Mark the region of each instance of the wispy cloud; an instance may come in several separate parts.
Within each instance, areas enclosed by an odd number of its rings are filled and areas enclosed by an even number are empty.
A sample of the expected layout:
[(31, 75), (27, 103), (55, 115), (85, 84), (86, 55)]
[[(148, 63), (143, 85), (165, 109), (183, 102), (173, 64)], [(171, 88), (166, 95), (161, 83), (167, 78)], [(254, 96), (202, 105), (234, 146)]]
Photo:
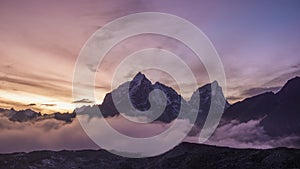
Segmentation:
[(278, 86), (274, 87), (263, 87), (253, 88), (247, 89), (242, 92), (242, 96), (248, 96), (246, 97), (253, 96), (267, 92), (274, 92), (274, 93), (278, 92), (281, 88), (281, 86)]
[(49, 104), (45, 103), (47, 104), (41, 104), (42, 106), (53, 107), (51, 106), (56, 106), (56, 104)]
[(219, 127), (217, 129), (214, 134), (209, 140), (207, 144), (222, 146), (226, 146), (238, 148), (264, 148), (262, 149), (277, 147), (299, 147), (298, 142), (300, 139), (300, 137), (292, 135), (288, 136), (276, 137), (272, 137), (267, 134), (264, 129), (260, 124), (262, 118), (257, 120), (252, 120), (242, 123), (234, 120)]
[(80, 99), (82, 100), (78, 100), (71, 102), (74, 103), (94, 103), (94, 101), (87, 99)]
[(28, 122), (19, 123), (17, 122), (13, 122), (4, 117), (0, 117), (0, 152), (3, 153), (12, 152), (16, 152), (40, 150), (53, 150), (76, 149), (98, 149), (99, 147), (92, 142), (84, 132), (77, 120), (75, 120), (71, 123), (67, 124), (63, 122), (56, 120), (49, 120), (39, 121), (34, 123)]
[[(121, 1), (117, 0), (107, 1), (89, 1), (75, 0), (71, 3), (67, 1), (45, 1), (41, 2), (31, 0), (27, 2), (19, 1), (0, 1), (0, 18), (1, 22), (0, 31), (1, 40), (0, 45), (0, 90), (11, 91), (21, 91), (49, 97), (48, 103), (55, 98), (72, 103), (72, 78), (74, 66), (79, 52), (86, 41), (94, 32), (105, 24), (119, 17), (137, 12), (154, 11), (175, 14), (190, 21), (204, 31), (215, 46), (224, 64), (227, 80), (229, 96), (241, 97), (243, 91), (249, 94), (264, 91), (256, 87), (265, 84), (262, 88), (267, 88), (279, 86), (291, 77), (299, 74), (299, 39), (298, 34), (299, 26), (298, 22), (299, 18), (297, 5), (290, 5), (295, 2), (279, 3), (281, 5), (258, 4), (250, 2), (237, 3), (233, 6), (224, 3), (220, 4), (213, 2), (206, 3), (193, 1), (189, 2), (176, 1), (168, 2), (155, 0), (151, 1), (137, 0)], [(174, 39), (151, 35), (140, 37), (135, 37), (131, 40), (126, 40), (111, 50), (96, 76), (96, 81), (98, 93), (96, 101), (101, 101), (106, 93), (110, 90), (110, 83), (114, 70), (127, 55), (142, 48), (155, 47), (170, 50), (186, 61), (195, 75), (200, 85), (209, 82), (205, 67), (190, 49)], [(95, 73), (97, 68), (92, 62), (85, 67)], [(168, 86), (175, 86), (171, 80), (167, 80), (164, 75), (160, 77), (166, 81)], [(284, 16), (289, 16), (288, 19), (278, 20)], [(243, 18), (235, 16), (245, 16)], [(275, 28), (270, 31), (270, 27)]]

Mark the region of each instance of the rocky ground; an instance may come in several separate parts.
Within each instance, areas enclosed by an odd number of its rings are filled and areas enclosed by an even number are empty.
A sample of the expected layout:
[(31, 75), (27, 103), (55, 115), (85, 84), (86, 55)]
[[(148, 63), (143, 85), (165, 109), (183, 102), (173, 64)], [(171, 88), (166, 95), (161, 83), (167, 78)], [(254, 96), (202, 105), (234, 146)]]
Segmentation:
[(37, 168), (62, 169), (69, 168), (78, 169), (82, 168), (87, 169), (104, 168), (111, 169), (141, 169), (139, 168), (149, 169), (212, 169), (216, 168), (221, 169), (293, 169), (300, 168), (300, 150), (284, 148), (279, 148), (266, 150), (244, 149), (237, 149), (194, 144), (190, 143), (183, 143), (163, 155), (155, 157), (139, 159), (134, 159), (126, 158), (114, 155), (104, 150), (92, 150), (70, 151), (61, 151), (57, 152), (49, 151), (41, 151), (26, 153), (22, 153), (4, 154), (0, 155), (0, 168), (6, 169), (10, 168), (17, 169), (33, 169)]

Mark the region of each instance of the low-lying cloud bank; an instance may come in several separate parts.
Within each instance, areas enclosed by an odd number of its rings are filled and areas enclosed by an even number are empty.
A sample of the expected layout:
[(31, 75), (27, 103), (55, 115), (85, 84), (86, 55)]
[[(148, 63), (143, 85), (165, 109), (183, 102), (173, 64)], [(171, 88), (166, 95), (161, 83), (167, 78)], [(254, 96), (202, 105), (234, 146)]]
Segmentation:
[[(41, 150), (52, 150), (75, 149), (100, 149), (87, 135), (82, 128), (77, 118), (76, 117), (72, 123), (67, 123), (53, 119), (47, 119), (42, 121), (30, 122), (16, 122), (10, 121), (6, 116), (0, 116), (0, 153)], [(205, 144), (221, 146), (226, 146), (238, 148), (263, 148), (261, 149), (277, 147), (299, 147), (299, 136), (284, 136), (275, 138), (268, 136), (264, 129), (260, 124), (260, 120), (250, 120), (250, 121), (243, 123), (236, 121), (232, 121), (219, 126), (213, 135)], [(157, 135), (168, 129), (173, 123), (167, 123), (157, 122), (145, 124), (140, 124), (132, 122), (121, 116), (117, 116), (110, 118), (106, 118), (107, 122), (115, 129), (121, 133), (128, 136), (138, 138), (144, 138)], [(137, 152), (141, 148), (140, 145), (134, 145), (129, 141), (121, 141), (116, 138), (111, 138), (108, 132), (99, 128), (94, 128), (95, 132), (97, 133), (97, 137), (109, 138), (105, 144), (115, 147), (137, 146), (130, 149), (136, 148)], [(191, 127), (191, 125), (188, 120), (181, 120), (176, 130), (170, 133), (172, 136), (164, 140), (164, 142), (173, 141), (168, 139), (176, 139), (184, 134), (187, 135), (187, 131), (184, 129)], [(187, 136), (183, 141), (192, 142), (197, 142), (198, 138), (197, 136)], [(92, 118), (91, 122), (98, 122), (105, 119)], [(149, 150), (158, 145), (148, 145)]]
[(260, 124), (262, 118), (257, 120), (251, 120), (247, 122), (241, 123), (234, 120), (219, 127), (217, 129), (214, 134), (209, 140), (206, 144), (209, 144), (221, 146), (225, 146), (237, 148), (253, 148), (264, 149), (278, 147), (288, 147), (299, 148), (300, 137), (291, 135), (290, 136), (272, 137), (267, 134), (264, 129)]
[(0, 153), (15, 152), (25, 152), (37, 150), (51, 150), (74, 149), (99, 149), (87, 136), (82, 129), (77, 119), (71, 123), (67, 123), (53, 119), (49, 119), (41, 121), (33, 122), (15, 122), (11, 121), (6, 117), (1, 116), (0, 119)]
[[(113, 151), (119, 155), (125, 155), (129, 157), (145, 157), (159, 155), (168, 151), (178, 145), (186, 136), (189, 130), (192, 126), (188, 119), (177, 119), (169, 123), (158, 122), (150, 123), (138, 123), (128, 120), (122, 116), (117, 116), (109, 118), (98, 118), (88, 119), (88, 116), (84, 117), (79, 117), (82, 124), (87, 123), (90, 124), (85, 124), (89, 130), (89, 134), (94, 141), (100, 144), (102, 148)], [(110, 127), (106, 127), (105, 122), (110, 123)], [(102, 130), (98, 130), (100, 127)], [(111, 127), (113, 128), (111, 131)]]

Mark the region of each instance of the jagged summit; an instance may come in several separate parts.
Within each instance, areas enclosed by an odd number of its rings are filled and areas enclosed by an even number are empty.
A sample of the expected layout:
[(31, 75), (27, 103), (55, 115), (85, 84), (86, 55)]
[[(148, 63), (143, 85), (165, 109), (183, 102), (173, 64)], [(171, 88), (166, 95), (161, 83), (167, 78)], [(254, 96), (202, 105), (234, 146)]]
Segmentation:
[(136, 80), (143, 79), (147, 79), (145, 75), (143, 73), (139, 72), (134, 76), (133, 81)]
[(300, 82), (300, 77), (297, 76), (293, 78), (289, 80), (288, 80), (282, 88), (282, 91), (285, 87), (286, 88), (294, 86), (292, 87), (296, 86), (299, 86)]
[(297, 81), (295, 80), (300, 81), (300, 77), (299, 76), (295, 76), (295, 77), (289, 80), (288, 79), (288, 83), (290, 81)]
[(285, 84), (277, 94), (278, 95), (282, 96), (280, 97), (289, 98), (300, 99), (300, 87), (299, 89), (300, 83), (300, 77), (297, 76), (287, 81)]
[[(152, 105), (153, 106), (163, 107), (164, 103), (162, 95), (153, 95), (154, 98), (151, 98), (153, 105), (150, 104), (149, 97), (150, 94), (153, 90), (158, 89), (165, 93), (166, 99), (166, 106), (164, 112), (155, 120), (165, 122), (170, 122), (174, 120), (178, 115), (181, 108), (182, 102), (185, 113), (191, 113), (188, 111), (194, 111), (203, 113), (207, 114), (209, 107), (211, 103), (210, 101), (212, 96), (217, 96), (220, 103), (225, 99), (221, 88), (216, 81), (212, 82), (212, 83), (199, 88), (195, 93), (200, 93), (201, 105), (199, 110), (193, 110), (193, 105), (197, 103), (193, 100), (193, 96), (188, 103), (185, 99), (172, 88), (166, 85), (159, 82), (152, 83), (145, 75), (140, 72), (138, 72), (131, 81), (122, 84), (116, 89), (106, 95), (103, 102), (99, 107), (104, 117), (110, 117), (115, 116), (121, 114), (116, 107), (125, 105), (124, 114), (130, 115), (135, 112), (134, 108), (140, 111), (148, 111)], [(126, 109), (126, 104), (128, 104), (128, 98), (133, 106), (133, 108), (128, 105)], [(129, 84), (129, 92), (127, 91), (128, 87), (125, 86)], [(148, 112), (149, 116), (152, 116), (151, 112)], [(115, 95), (113, 100), (112, 92)], [(125, 93), (130, 93), (127, 97)], [(222, 107), (221, 103), (218, 105)], [(214, 88), (213, 90), (210, 88)]]
[(29, 122), (27, 121), (34, 122), (49, 119), (53, 119), (68, 122), (66, 123), (72, 122), (75, 117), (76, 117), (76, 113), (75, 112), (71, 113), (61, 113), (57, 112), (52, 114), (42, 114), (39, 112), (35, 112), (35, 111), (30, 109), (18, 110), (12, 109), (14, 108), (8, 109), (1, 109), (0, 107), (0, 115), (4, 115), (6, 117), (11, 121), (18, 122)]
[(132, 82), (139, 82), (146, 81), (147, 83), (151, 83), (151, 82), (145, 75), (140, 72), (138, 72), (131, 81)]
[(215, 80), (210, 84), (214, 85), (219, 86), (218, 82)]

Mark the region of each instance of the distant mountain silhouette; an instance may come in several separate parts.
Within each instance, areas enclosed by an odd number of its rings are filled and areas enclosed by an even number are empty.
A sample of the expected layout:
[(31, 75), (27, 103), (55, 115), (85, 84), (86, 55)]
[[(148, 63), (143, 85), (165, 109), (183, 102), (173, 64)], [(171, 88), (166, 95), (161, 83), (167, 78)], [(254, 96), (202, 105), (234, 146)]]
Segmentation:
[[(212, 97), (216, 98), (213, 102), (217, 108), (224, 108), (222, 104), (225, 103), (225, 107), (221, 122), (219, 126), (220, 127), (233, 121), (238, 124), (246, 123), (252, 120), (259, 120), (259, 128), (263, 128), (263, 131), (267, 133), (267, 140), (276, 141), (276, 138), (287, 138), (290, 136), (300, 136), (300, 78), (296, 77), (288, 81), (277, 93), (269, 92), (258, 95), (233, 104), (229, 105), (225, 99), (221, 88), (216, 81), (198, 88), (192, 95), (188, 101), (184, 100), (174, 89), (158, 82), (152, 84), (142, 73), (138, 73), (132, 80), (121, 85), (116, 89), (106, 95), (101, 105), (87, 106), (82, 107), (71, 113), (57, 113), (44, 115), (29, 109), (17, 111), (13, 109), (0, 109), (0, 116), (6, 116), (9, 120), (19, 122), (36, 121), (48, 119), (53, 119), (70, 122), (76, 117), (76, 113), (93, 112), (90, 116), (99, 116), (95, 110), (99, 108), (104, 117), (112, 117), (120, 114), (115, 105), (127, 105), (129, 100), (133, 107), (128, 107), (128, 116), (135, 109), (149, 113), (151, 117), (151, 112), (147, 112), (151, 107), (151, 103), (158, 107), (162, 105), (165, 98), (166, 106), (162, 114), (155, 120), (168, 123), (175, 119), (181, 107), (187, 113), (194, 112), (198, 114), (196, 122), (196, 126), (201, 128), (206, 119), (211, 103)], [(47, 151), (42, 151), (27, 153), (0, 154), (0, 168), (73, 168), (172, 168), (260, 168), (264, 169), (273, 168), (300, 168), (300, 151), (295, 149), (283, 148), (278, 148), (266, 150), (228, 148), (187, 143), (182, 143), (168, 152), (159, 156), (155, 157), (139, 159), (132, 159), (120, 157), (103, 150), (61, 151), (59, 152)], [(153, 97), (149, 97), (150, 93), (155, 89), (159, 89), (165, 94), (166, 98), (159, 94), (154, 94)], [(200, 108), (195, 110), (193, 105), (197, 104), (195, 98), (198, 94), (200, 97)], [(260, 132), (257, 136), (251, 137), (252, 141), (258, 141)], [(291, 144), (297, 148), (300, 142)], [(223, 135), (227, 135), (226, 130), (221, 130)], [(243, 130), (239, 130), (236, 134), (240, 135)], [(114, 103), (112, 98), (113, 94), (116, 98)], [(247, 133), (241, 137), (248, 137)], [(217, 142), (222, 142), (223, 137), (219, 137), (222, 138)], [(249, 143), (247, 139), (242, 143)], [(229, 135), (230, 139), (234, 139)], [(237, 127), (233, 125), (232, 128)]]
[(34, 122), (35, 121), (39, 121), (47, 119), (53, 119), (67, 122), (68, 123), (72, 122), (72, 121), (76, 116), (76, 114), (74, 113), (61, 113), (57, 112), (52, 114), (46, 114), (42, 115), (40, 112), (36, 112), (30, 109), (20, 110), (18, 111), (12, 108), (13, 109), (1, 109), (0, 107), (0, 115), (2, 115), (8, 118), (9, 120), (19, 122), (25, 122), (30, 121)]
[[(151, 100), (154, 105), (151, 106), (156, 107), (163, 107), (164, 98), (158, 94), (153, 96), (153, 98), (150, 98), (149, 95), (153, 90), (158, 89), (164, 92), (166, 99), (166, 106), (162, 114), (155, 120), (168, 123), (176, 119), (181, 109), (182, 109), (184, 113), (191, 113), (192, 111), (199, 114), (196, 123), (197, 124), (202, 126), (204, 122), (209, 110), (211, 102), (212, 94), (217, 97), (214, 101), (219, 108), (223, 110), (225, 103), (225, 108), (229, 107), (229, 103), (225, 99), (221, 88), (216, 81), (211, 84), (206, 85), (197, 89), (193, 94), (190, 100), (187, 101), (173, 89), (159, 82), (152, 84), (150, 80), (147, 79), (145, 75), (139, 72), (132, 80), (121, 85), (116, 89), (106, 95), (101, 105), (97, 105), (101, 111), (103, 117), (111, 117), (121, 114), (116, 107), (124, 107), (124, 114), (131, 115), (135, 108), (140, 111), (145, 111), (149, 110), (151, 105), (149, 100)], [(196, 104), (195, 98), (196, 94), (199, 94), (200, 100), (200, 106), (198, 110), (193, 110)], [(94, 108), (89, 106), (83, 109), (77, 109), (76, 113), (85, 112), (91, 112)], [(150, 111), (145, 115), (151, 117), (155, 112)], [(133, 107), (127, 106), (131, 104)]]
[[(134, 108), (143, 111), (149, 110), (150, 106), (149, 97), (150, 92), (155, 89), (159, 89), (163, 91), (166, 95), (167, 99), (167, 104), (164, 113), (156, 120), (164, 122), (170, 122), (176, 118), (179, 112), (180, 108), (180, 104), (182, 97), (173, 89), (162, 84), (158, 82), (153, 85), (142, 73), (138, 73), (133, 79), (132, 81), (125, 83), (121, 85), (116, 89), (106, 95), (103, 102), (99, 107), (104, 117), (118, 115), (119, 113), (115, 105), (116, 102), (117, 106), (122, 105), (126, 105), (124, 107), (128, 107), (127, 105), (132, 104)], [(161, 97), (157, 96), (156, 100), (152, 100), (157, 104), (152, 106), (159, 106)], [(129, 114), (135, 110), (129, 108), (123, 113)], [(115, 97), (115, 101), (114, 103), (112, 93), (113, 93)], [(128, 98), (130, 98), (131, 103), (128, 103)], [(125, 96), (129, 89), (129, 95)]]
[[(222, 118), (222, 123), (228, 123), (233, 120), (236, 120), (241, 123), (261, 119), (260, 126), (262, 126), (268, 135), (275, 137), (291, 135), (300, 135), (300, 125), (299, 121), (300, 117), (300, 77), (295, 77), (287, 82), (278, 93), (268, 92), (249, 98), (231, 105), (225, 100), (225, 111)], [(205, 122), (211, 103), (212, 94), (217, 95), (217, 99), (213, 100), (214, 104), (221, 108), (225, 99), (221, 88), (215, 80), (212, 84), (207, 84), (199, 88), (194, 92), (189, 101), (185, 101), (175, 90), (165, 85), (158, 82), (152, 84), (142, 73), (138, 73), (132, 80), (121, 85), (113, 91), (117, 97), (117, 104), (129, 104), (124, 102), (125, 92), (129, 87), (129, 97), (135, 109), (143, 111), (150, 109), (149, 93), (155, 89), (160, 89), (166, 94), (167, 100), (167, 104), (166, 108), (160, 117), (155, 120), (168, 123), (176, 118), (180, 109), (181, 100), (185, 113), (196, 112), (198, 115), (195, 124), (201, 128)], [(118, 115), (119, 113), (114, 104), (112, 98), (112, 94), (108, 93), (105, 98), (103, 103), (99, 107), (105, 117)], [(194, 96), (199, 93), (200, 99), (200, 106), (198, 110), (193, 109), (195, 102)], [(153, 100), (158, 100), (155, 104), (159, 105), (161, 102), (160, 95)], [(128, 109), (129, 112), (133, 110)]]
[(296, 135), (300, 135), (300, 122), (299, 124), (300, 116), (300, 77), (295, 77), (287, 82), (278, 93), (269, 92), (258, 95), (244, 100), (236, 103), (232, 105), (224, 112), (223, 117), (224, 121), (237, 120), (241, 122), (245, 122), (250, 120), (254, 120), (262, 118), (261, 125), (269, 135), (274, 136)]
[[(260, 120), (260, 126), (263, 127), (267, 134), (274, 137), (293, 135), (300, 136), (300, 125), (299, 121), (300, 117), (300, 77), (296, 77), (288, 81), (278, 93), (269, 92), (258, 95), (230, 105), (225, 99), (221, 88), (216, 81), (205, 85), (199, 88), (192, 94), (191, 99), (187, 101), (183, 98), (173, 89), (159, 82), (152, 84), (143, 73), (138, 73), (132, 80), (121, 85), (116, 89), (106, 95), (101, 105), (85, 106), (71, 113), (64, 113), (42, 114), (29, 109), (17, 111), (13, 109), (0, 109), (0, 115), (4, 115), (12, 121), (22, 122), (31, 121), (36, 121), (48, 119), (54, 119), (64, 121), (69, 123), (76, 117), (76, 113), (88, 112), (92, 116), (99, 116), (96, 109), (100, 109), (102, 113), (103, 117), (112, 117), (120, 114), (115, 105), (125, 105), (132, 104), (133, 107), (125, 106), (127, 112), (121, 112), (131, 116), (135, 109), (141, 111), (146, 111), (150, 109), (150, 100), (155, 108), (163, 106), (164, 98), (158, 94), (149, 99), (149, 94), (156, 89), (162, 90), (166, 97), (166, 106), (161, 115), (155, 120), (168, 123), (177, 118), (180, 108), (185, 113), (197, 113), (197, 118), (195, 124), (200, 128), (203, 126), (210, 108), (212, 96), (216, 96), (213, 102), (219, 108), (223, 108), (222, 104), (225, 100), (225, 107), (221, 125), (235, 120), (241, 123), (247, 122), (251, 120)], [(198, 94), (200, 98), (200, 106), (198, 110), (194, 109), (196, 102), (194, 98)], [(151, 117), (153, 112), (149, 111), (147, 115)], [(116, 102), (113, 101), (113, 94)]]
[[(197, 114), (197, 119), (195, 123), (198, 127), (202, 128), (202, 127), (206, 120), (206, 118), (211, 107), (211, 103), (215, 104), (214, 111), (217, 107), (217, 109), (223, 109), (218, 111), (222, 112), (227, 109), (230, 105), (226, 100), (223, 94), (222, 88), (220, 87), (216, 81), (213, 82), (205, 85), (197, 89), (192, 95), (191, 99), (188, 101), (189, 105), (193, 105), (197, 104), (194, 99), (196, 96), (198, 94), (200, 98), (199, 108)], [(212, 102), (212, 97), (213, 95), (215, 99)], [(225, 102), (225, 106), (224, 104)]]
[(300, 168), (300, 150), (284, 148), (279, 148), (266, 150), (248, 149), (237, 149), (187, 143), (182, 143), (165, 154), (154, 157), (138, 159), (126, 158), (114, 155), (104, 150), (98, 150), (62, 151), (57, 152), (51, 151), (39, 151), (28, 153), (17, 153), (2, 155), (0, 155), (0, 169), (5, 169), (9, 168), (14, 169), (41, 168), (49, 169), (54, 168), (62, 169), (65, 168), (85, 168), (92, 169), (96, 168), (117, 169), (148, 169), (152, 168), (167, 169), (210, 169), (214, 168), (231, 169), (255, 169), (253, 168), (266, 169), (276, 168), (280, 169), (295, 168)]

